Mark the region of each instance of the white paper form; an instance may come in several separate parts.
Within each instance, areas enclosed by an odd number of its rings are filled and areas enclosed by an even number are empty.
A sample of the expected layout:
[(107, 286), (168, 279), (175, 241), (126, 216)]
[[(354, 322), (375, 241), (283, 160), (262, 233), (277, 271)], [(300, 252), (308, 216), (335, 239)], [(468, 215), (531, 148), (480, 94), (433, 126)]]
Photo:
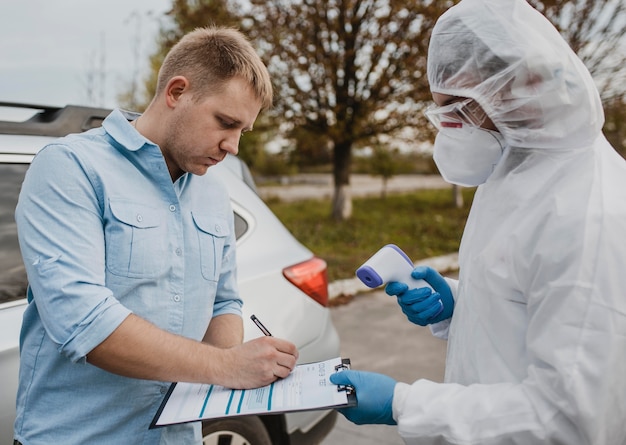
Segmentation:
[(351, 388), (340, 387), (331, 383), (328, 377), (338, 370), (349, 368), (349, 359), (336, 358), (326, 361), (297, 365), (289, 376), (264, 387), (245, 390), (235, 390), (216, 385), (180, 382), (173, 384), (152, 423), (151, 428), (173, 424), (223, 417), (258, 414), (323, 409), (356, 405), (356, 398)]

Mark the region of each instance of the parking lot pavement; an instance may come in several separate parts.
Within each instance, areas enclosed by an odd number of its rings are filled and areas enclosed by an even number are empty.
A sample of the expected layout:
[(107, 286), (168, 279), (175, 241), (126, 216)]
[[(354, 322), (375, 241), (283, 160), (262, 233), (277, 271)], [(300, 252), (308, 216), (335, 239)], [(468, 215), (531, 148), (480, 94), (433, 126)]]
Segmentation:
[[(400, 381), (410, 383), (420, 378), (441, 382), (443, 378), (446, 342), (432, 336), (429, 329), (412, 324), (403, 315), (394, 298), (387, 295), (381, 289), (356, 295), (352, 300), (345, 304), (332, 307), (331, 316), (341, 338), (341, 352), (343, 357), (351, 358), (352, 369), (364, 370), (384, 373)], [(395, 426), (377, 425), (354, 425), (340, 415), (336, 426), (320, 445), (400, 445), (404, 443), (399, 436)]]

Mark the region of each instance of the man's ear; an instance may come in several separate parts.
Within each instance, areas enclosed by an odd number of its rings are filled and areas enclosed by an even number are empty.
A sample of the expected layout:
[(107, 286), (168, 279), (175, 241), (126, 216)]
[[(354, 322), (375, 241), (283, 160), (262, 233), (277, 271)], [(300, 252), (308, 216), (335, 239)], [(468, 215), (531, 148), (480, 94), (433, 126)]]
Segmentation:
[(184, 93), (189, 94), (190, 87), (189, 86), (189, 82), (187, 78), (183, 76), (175, 76), (170, 79), (167, 84), (164, 92), (166, 100), (168, 107), (172, 108), (176, 107)]

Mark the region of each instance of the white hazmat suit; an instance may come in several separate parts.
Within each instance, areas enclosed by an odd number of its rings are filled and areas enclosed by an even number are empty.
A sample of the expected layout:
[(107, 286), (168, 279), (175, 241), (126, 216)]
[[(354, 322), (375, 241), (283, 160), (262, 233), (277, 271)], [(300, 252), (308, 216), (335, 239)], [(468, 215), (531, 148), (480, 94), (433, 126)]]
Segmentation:
[(588, 71), (551, 24), (523, 0), (463, 0), (441, 16), (433, 30), (428, 59), (428, 75), (432, 92), (475, 99), (495, 124), (508, 146), (492, 174), (477, 190), (459, 252), (460, 272), (453, 316), (449, 325), (445, 384), (419, 380), (412, 384), (398, 383), (394, 390), (393, 415), (406, 444), (501, 444), (626, 445), (626, 195), (626, 163), (607, 142), (601, 131), (604, 119), (599, 96)]

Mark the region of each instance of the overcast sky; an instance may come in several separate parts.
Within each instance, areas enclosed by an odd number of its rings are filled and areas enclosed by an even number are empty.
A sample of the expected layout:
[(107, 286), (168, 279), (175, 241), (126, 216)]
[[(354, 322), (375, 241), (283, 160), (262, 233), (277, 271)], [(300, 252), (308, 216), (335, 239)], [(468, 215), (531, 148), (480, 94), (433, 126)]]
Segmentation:
[(117, 106), (116, 96), (132, 83), (133, 76), (138, 70), (144, 75), (148, 65), (148, 58), (155, 48), (155, 40), (158, 30), (158, 21), (171, 4), (171, 0), (0, 0), (0, 101), (22, 102), (39, 105), (62, 106), (68, 104), (93, 105), (111, 107)]

